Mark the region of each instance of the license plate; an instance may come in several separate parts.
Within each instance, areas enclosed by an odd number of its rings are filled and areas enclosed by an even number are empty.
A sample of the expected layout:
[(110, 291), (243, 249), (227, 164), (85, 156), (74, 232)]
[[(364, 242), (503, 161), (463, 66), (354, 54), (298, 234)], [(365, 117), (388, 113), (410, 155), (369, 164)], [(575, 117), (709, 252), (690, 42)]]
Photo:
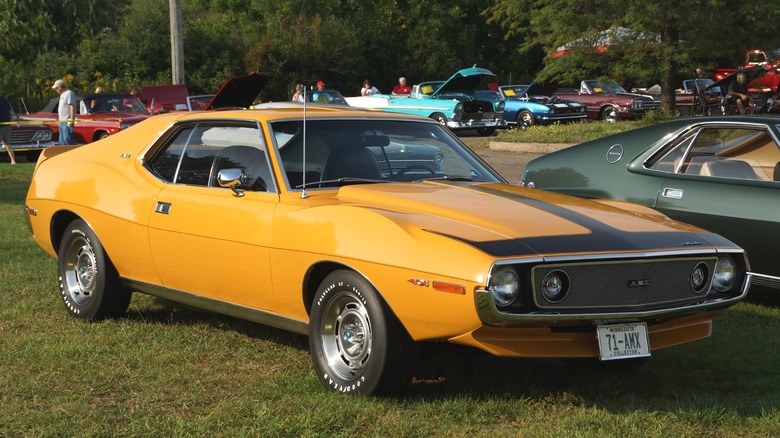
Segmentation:
[(599, 343), (600, 355), (601, 360), (609, 360), (624, 359), (650, 356), (649, 341), (647, 330), (647, 325), (644, 323), (637, 323), (633, 324), (607, 325), (597, 327), (597, 335)]

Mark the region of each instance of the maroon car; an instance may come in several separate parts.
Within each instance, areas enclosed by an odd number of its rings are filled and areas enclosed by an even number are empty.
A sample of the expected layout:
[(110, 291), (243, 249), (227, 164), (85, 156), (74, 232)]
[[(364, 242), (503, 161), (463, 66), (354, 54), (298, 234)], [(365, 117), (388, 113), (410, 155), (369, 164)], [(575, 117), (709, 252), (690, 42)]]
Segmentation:
[(648, 95), (629, 93), (614, 80), (596, 79), (582, 81), (579, 90), (571, 88), (562, 88), (555, 91), (554, 97), (577, 101), (587, 105), (586, 111), (588, 118), (613, 122), (622, 119), (633, 119), (643, 117), (647, 111), (660, 108), (660, 99)]
[[(74, 138), (79, 143), (90, 143), (116, 133), (146, 119), (152, 115), (136, 96), (129, 94), (103, 93), (77, 94), (76, 113), (76, 120), (74, 126)], [(58, 137), (58, 111), (59, 97), (55, 97), (39, 112), (23, 115), (25, 120), (35, 120), (50, 125), (54, 131), (56, 137)]]

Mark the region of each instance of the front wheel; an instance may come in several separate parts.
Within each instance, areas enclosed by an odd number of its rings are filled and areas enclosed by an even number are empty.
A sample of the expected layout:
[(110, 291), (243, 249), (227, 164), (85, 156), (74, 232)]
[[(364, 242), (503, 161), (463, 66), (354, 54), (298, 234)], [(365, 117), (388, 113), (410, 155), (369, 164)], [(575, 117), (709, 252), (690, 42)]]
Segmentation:
[(447, 127), (447, 119), (445, 115), (441, 113), (434, 113), (432, 114), (431, 114), (430, 118), (436, 121), (443, 126)]
[(377, 395), (393, 393), (409, 384), (415, 356), (412, 340), (373, 287), (367, 280), (351, 271), (339, 270), (329, 274), (321, 284), (312, 304), (309, 339), (313, 366), (322, 384), (329, 390), (358, 395)]
[(77, 219), (70, 224), (63, 235), (58, 254), (58, 266), (60, 293), (67, 311), (76, 318), (92, 321), (121, 316), (127, 310), (132, 293), (121, 286), (118, 274), (106, 255), (100, 242), (91, 228), (83, 220)]
[(619, 118), (618, 109), (613, 106), (608, 106), (603, 108), (601, 112), (601, 120), (611, 123), (617, 122)]
[(517, 124), (519, 128), (523, 129), (527, 129), (535, 124), (535, 119), (533, 115), (530, 111), (524, 110), (517, 114)]

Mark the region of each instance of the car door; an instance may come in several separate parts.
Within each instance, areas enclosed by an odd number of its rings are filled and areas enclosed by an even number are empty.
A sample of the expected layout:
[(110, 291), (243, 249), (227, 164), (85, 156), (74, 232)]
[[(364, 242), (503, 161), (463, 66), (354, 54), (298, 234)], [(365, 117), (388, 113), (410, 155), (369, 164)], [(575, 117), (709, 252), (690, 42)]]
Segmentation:
[(770, 251), (780, 243), (780, 235), (777, 231), (780, 218), (780, 204), (776, 201), (780, 195), (780, 182), (775, 181), (774, 169), (780, 162), (780, 149), (774, 134), (764, 126), (733, 126), (724, 125), (705, 127), (691, 134), (689, 139), (682, 141), (676, 146), (680, 151), (669, 150), (670, 161), (674, 159), (674, 172), (668, 174), (658, 193), (656, 208), (674, 219), (693, 224), (725, 236), (748, 251), (755, 272), (778, 270), (771, 266), (774, 256)]
[[(257, 123), (239, 124), (209, 122), (179, 128), (150, 162), (149, 167), (159, 177), (169, 181), (159, 193), (149, 220), (149, 234), (152, 255), (164, 287), (258, 309), (271, 309), (273, 305), (268, 244), (270, 239), (272, 218), (279, 199), (270, 169), (262, 135)], [(218, 186), (217, 179), (218, 172), (225, 169), (240, 169), (247, 179), (237, 191)]]

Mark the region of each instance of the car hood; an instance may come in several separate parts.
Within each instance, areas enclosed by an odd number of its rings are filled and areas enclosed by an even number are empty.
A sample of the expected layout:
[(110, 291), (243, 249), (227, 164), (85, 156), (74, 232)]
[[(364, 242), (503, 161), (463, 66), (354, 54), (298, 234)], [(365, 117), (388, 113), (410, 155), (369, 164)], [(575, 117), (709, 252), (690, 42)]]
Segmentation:
[(496, 183), (461, 183), (442, 181), (430, 181), (421, 183), (358, 185), (341, 187), (338, 196), (340, 201), (372, 208), (389, 216), (402, 212), (404, 220), (427, 231), (466, 243), (496, 257), (544, 256), (568, 253), (598, 253), (663, 251), (712, 248), (712, 244), (724, 244), (725, 239), (697, 228), (677, 222), (651, 211), (622, 209), (613, 206), (549, 192)]
[(485, 77), (495, 76), (492, 72), (486, 69), (476, 67), (472, 67), (458, 71), (438, 88), (430, 97), (434, 97), (442, 94), (465, 91), (470, 93), (476, 90)]
[(273, 76), (267, 75), (262, 75), (255, 72), (246, 75), (234, 77), (227, 80), (220, 88), (208, 104), (205, 109), (209, 110), (225, 108), (248, 108), (253, 104), (255, 99)]
[(721, 87), (720, 89), (726, 92), (731, 83), (735, 81), (738, 73), (745, 73), (746, 77), (746, 81), (748, 84), (756, 79), (761, 77), (769, 71), (769, 69), (763, 66), (758, 65), (745, 69), (737, 71), (712, 84), (708, 85), (705, 90), (708, 90), (717, 87)]

